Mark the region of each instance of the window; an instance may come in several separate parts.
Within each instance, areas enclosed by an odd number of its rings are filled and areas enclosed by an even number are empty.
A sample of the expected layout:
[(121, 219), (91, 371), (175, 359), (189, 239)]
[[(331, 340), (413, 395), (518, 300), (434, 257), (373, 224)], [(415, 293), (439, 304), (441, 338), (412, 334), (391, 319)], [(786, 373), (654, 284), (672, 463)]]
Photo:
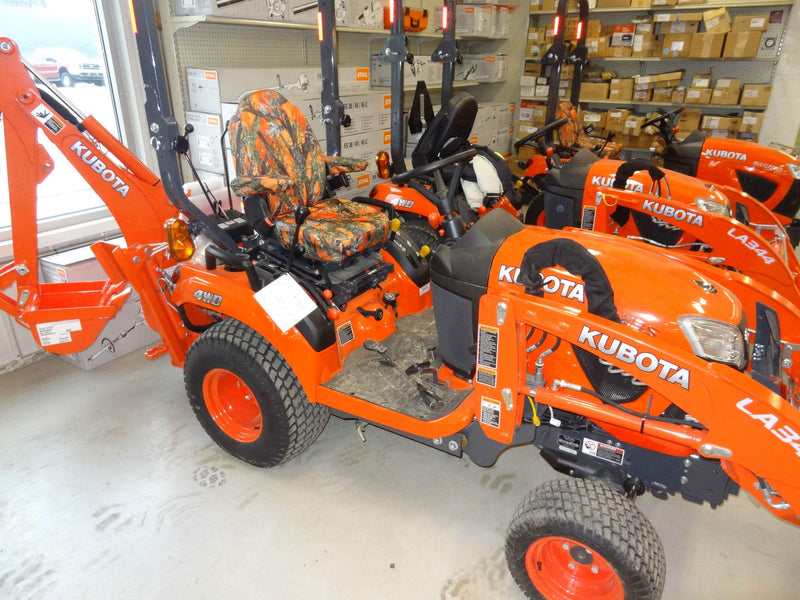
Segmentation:
[[(120, 133), (125, 131), (118, 108), (119, 95), (108, 56), (114, 56), (120, 62), (128, 62), (121, 67), (127, 76), (131, 56), (136, 56), (132, 46), (132, 35), (124, 30), (127, 14), (127, 3), (106, 0), (0, 0), (0, 35), (13, 39), (18, 45), (22, 54), (51, 83), (85, 114), (91, 114), (114, 135), (128, 142)], [(59, 151), (41, 134), (39, 139), (55, 162), (55, 169), (38, 187), (37, 215), (40, 233), (63, 231), (44, 242), (44, 247), (54, 247), (62, 244), (90, 239), (117, 229), (101, 200), (90, 188)], [(0, 265), (10, 257), (10, 216), (4, 144), (0, 144)], [(104, 36), (105, 26), (113, 24), (120, 30)], [(134, 83), (127, 80), (124, 84), (129, 90)], [(112, 39), (114, 48), (105, 47)], [(4, 124), (0, 119), (0, 136)], [(103, 8), (109, 13), (104, 19)], [(119, 4), (125, 5), (122, 12)]]

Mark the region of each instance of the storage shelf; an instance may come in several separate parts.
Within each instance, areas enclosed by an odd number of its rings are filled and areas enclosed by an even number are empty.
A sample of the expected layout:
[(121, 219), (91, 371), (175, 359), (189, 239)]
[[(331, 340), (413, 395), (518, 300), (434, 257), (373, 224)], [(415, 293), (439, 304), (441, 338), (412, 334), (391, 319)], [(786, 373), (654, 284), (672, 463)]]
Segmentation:
[[(643, 101), (605, 100), (580, 99), (580, 103), (585, 104), (592, 104), (616, 106), (627, 106), (666, 107), (701, 108), (736, 110), (766, 110), (766, 105), (714, 104), (684, 103)], [(547, 102), (547, 97), (523, 97), (522, 100), (528, 100), (536, 102)]]
[[(286, 29), (305, 30), (316, 30), (318, 26), (314, 24), (273, 21), (216, 16), (212, 15), (200, 15), (196, 16), (173, 17), (172, 22), (174, 29), (188, 28), (201, 23)], [(339, 33), (350, 33), (370, 35), (378, 35), (389, 36), (390, 30), (386, 29), (377, 29), (341, 26), (336, 26), (335, 31)], [(441, 33), (405, 31), (405, 35), (411, 37), (437, 39), (443, 38)], [(456, 40), (475, 41), (505, 41), (505, 38), (493, 38), (477, 36), (456, 36)]]
[[(454, 81), (453, 86), (455, 88), (469, 87), (482, 84), (499, 83), (503, 82), (477, 81)], [(377, 91), (386, 91), (391, 90), (391, 86), (372, 86), (370, 90)], [(427, 90), (438, 90), (442, 88), (442, 83), (434, 84), (426, 84)], [(404, 86), (404, 92), (414, 92), (417, 86)]]
[[(672, 6), (629, 7), (597, 8), (590, 10), (590, 14), (603, 13), (648, 12), (684, 12), (690, 10), (707, 10), (721, 8), (775, 7), (793, 6), (793, 2), (780, 2), (776, 3), (769, 0), (754, 0), (744, 3), (722, 3), (718, 2), (703, 4), (687, 4)], [(555, 14), (555, 10), (531, 10), (529, 14), (536, 15), (551, 15)], [(569, 13), (576, 12), (576, 11), (570, 9)]]
[[(745, 57), (739, 58), (723, 57), (705, 58), (691, 57), (693, 58), (685, 57), (680, 58), (672, 57), (595, 57), (590, 57), (594, 60), (625, 62), (684, 62), (688, 60), (694, 61), (723, 62), (753, 62), (776, 63), (780, 60), (776, 57), (761, 58), (759, 57)], [(538, 59), (529, 59), (533, 61)]]

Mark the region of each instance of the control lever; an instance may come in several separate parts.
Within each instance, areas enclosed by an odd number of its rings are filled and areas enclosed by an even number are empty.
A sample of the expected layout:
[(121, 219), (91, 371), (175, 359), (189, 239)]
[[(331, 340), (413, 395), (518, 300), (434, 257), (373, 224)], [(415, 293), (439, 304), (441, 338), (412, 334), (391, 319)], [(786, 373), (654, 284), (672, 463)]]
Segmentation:
[(382, 301), (388, 309), (389, 307), (393, 310), (395, 317), (398, 317), (397, 304), (397, 297), (400, 293), (385, 292), (382, 297)]
[(373, 317), (377, 322), (383, 319), (384, 314), (382, 309), (378, 308), (374, 310), (368, 310), (361, 307), (357, 307), (357, 311), (364, 317)]
[(363, 346), (366, 350), (376, 352), (381, 355), (381, 363), (391, 367), (395, 367), (396, 365), (392, 359), (388, 356), (386, 347), (376, 341), (371, 339), (364, 340)]
[(184, 129), (184, 134), (177, 136), (173, 142), (173, 150), (179, 154), (184, 155), (188, 153), (189, 147), (189, 143), (188, 136), (195, 130), (192, 124), (186, 123)]
[(431, 367), (431, 362), (426, 360), (426, 361), (411, 364), (405, 371), (406, 375), (423, 374), (431, 374), (432, 376), (433, 383), (438, 386), (442, 386), (446, 385), (446, 382), (439, 379), (438, 376), (438, 370)]

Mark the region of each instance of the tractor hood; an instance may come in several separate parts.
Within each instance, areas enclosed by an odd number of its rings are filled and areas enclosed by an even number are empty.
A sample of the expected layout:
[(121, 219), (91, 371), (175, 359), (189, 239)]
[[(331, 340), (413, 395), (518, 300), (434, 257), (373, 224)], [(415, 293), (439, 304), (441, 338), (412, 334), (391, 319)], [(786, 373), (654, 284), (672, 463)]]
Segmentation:
[[(689, 350), (690, 345), (679, 324), (679, 316), (697, 315), (726, 323), (743, 330), (745, 325), (745, 318), (740, 301), (729, 291), (679, 260), (651, 250), (643, 244), (635, 243), (619, 238), (579, 230), (565, 231), (528, 227), (509, 238), (498, 250), (493, 260), (488, 280), (489, 290), (506, 288), (518, 291), (524, 288), (520, 277), (523, 258), (528, 250), (543, 242), (559, 239), (573, 240), (583, 247), (599, 262), (611, 285), (614, 303), (621, 321), (636, 330)], [(542, 288), (546, 297), (583, 310), (588, 310), (587, 289), (591, 289), (584, 281), (561, 266), (542, 269)]]

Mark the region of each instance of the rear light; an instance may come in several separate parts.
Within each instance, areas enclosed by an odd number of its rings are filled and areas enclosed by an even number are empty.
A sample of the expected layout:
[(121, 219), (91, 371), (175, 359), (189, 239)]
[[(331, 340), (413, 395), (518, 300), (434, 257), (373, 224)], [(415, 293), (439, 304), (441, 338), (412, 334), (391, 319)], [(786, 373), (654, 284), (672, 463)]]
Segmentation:
[(391, 175), (390, 167), (389, 154), (385, 151), (379, 151), (376, 156), (376, 160), (377, 174), (379, 178), (384, 179), (388, 179)]
[(185, 222), (179, 219), (170, 219), (166, 221), (165, 226), (170, 254), (176, 261), (184, 261), (189, 259), (193, 256), (195, 249), (191, 235)]
[(322, 42), (324, 38), (323, 30), (322, 17), (322, 13), (318, 11), (317, 16), (318, 42)]
[(442, 8), (442, 29), (443, 31), (447, 30), (448, 26), (448, 8), (445, 4)]
[(560, 15), (556, 15), (555, 18), (554, 23), (554, 27), (553, 36), (554, 38), (558, 36), (561, 22)]
[(389, 0), (389, 17), (390, 23), (394, 24), (395, 17), (394, 13), (395, 9), (395, 0)]
[(580, 20), (577, 25), (576, 40), (576, 41), (580, 41), (582, 39), (584, 23)]

